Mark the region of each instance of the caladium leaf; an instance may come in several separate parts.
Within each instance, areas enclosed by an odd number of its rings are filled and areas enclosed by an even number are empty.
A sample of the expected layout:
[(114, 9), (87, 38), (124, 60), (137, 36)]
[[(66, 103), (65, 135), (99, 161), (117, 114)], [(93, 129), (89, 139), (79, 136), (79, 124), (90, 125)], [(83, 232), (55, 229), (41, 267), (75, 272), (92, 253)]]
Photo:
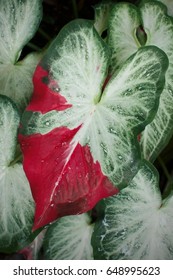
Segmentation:
[(112, 1), (104, 1), (106, 2), (102, 2), (94, 6), (95, 16), (95, 20), (94, 24), (95, 28), (100, 35), (108, 28), (108, 22), (110, 11), (112, 7), (113, 4)]
[(49, 226), (44, 238), (44, 242), (43, 246), (44, 250), (44, 255), (46, 259), (55, 260), (89, 260), (93, 259), (93, 250), (91, 244), (91, 237), (93, 230), (93, 226), (90, 216), (86, 213), (82, 214), (73, 216), (69, 216), (61, 218), (53, 224)]
[(0, 0), (0, 69), (0, 82), (1, 86), (0, 90), (0, 94), (6, 95), (15, 101), (19, 109), (22, 110), (26, 107), (31, 96), (33, 87), (32, 84), (32, 76), (34, 71), (37, 64), (40, 59), (40, 54), (32, 54), (26, 58), (22, 61), (18, 62), (22, 49), (27, 42), (32, 38), (38, 27), (42, 17), (42, 0)]
[(167, 68), (168, 61), (164, 53), (156, 47), (148, 47), (142, 48), (125, 63), (117, 76), (112, 76), (105, 88), (108, 70), (110, 54), (107, 46), (94, 29), (91, 21), (78, 20), (70, 23), (62, 30), (43, 58), (34, 75), (34, 95), (23, 117), (19, 138), (24, 156), (24, 168), (30, 183), (36, 204), (35, 224), (34, 229), (42, 226), (61, 216), (85, 212), (90, 210), (102, 198), (117, 193), (117, 188), (124, 188), (137, 172), (140, 161), (140, 152), (137, 140), (137, 135), (147, 123), (151, 121), (158, 106), (159, 95), (164, 85), (164, 74)]
[(109, 27), (110, 29), (108, 42), (113, 51), (113, 56), (112, 71), (116, 70), (117, 65), (119, 66), (131, 55), (139, 48), (142, 46), (137, 36), (137, 30), (141, 29), (141, 32), (145, 32), (147, 36), (146, 45), (154, 45), (160, 48), (167, 54), (169, 61), (169, 67), (166, 76), (166, 81), (164, 89), (161, 95), (158, 111), (153, 121), (147, 126), (142, 134), (141, 141), (141, 145), (144, 157), (150, 161), (154, 161), (170, 139), (172, 135), (173, 127), (173, 113), (172, 109), (173, 103), (173, 50), (172, 42), (173, 38), (173, 22), (171, 18), (166, 15), (166, 8), (162, 3), (155, 1), (143, 1), (139, 8), (138, 8), (131, 4), (127, 3), (122, 3), (115, 5), (111, 12)]
[(161, 259), (159, 260), (173, 259), (173, 237), (172, 233), (173, 223), (173, 194), (163, 200), (159, 188), (159, 178), (157, 170), (150, 164), (144, 161), (141, 168), (128, 187), (124, 189), (117, 195), (103, 200), (100, 204), (100, 214), (103, 215), (103, 219), (97, 222), (96, 222), (92, 238), (92, 242), (94, 253), (94, 258), (99, 259), (118, 259), (129, 260), (134, 259), (139, 260), (148, 259), (146, 260), (154, 259), (152, 260)]
[(15, 64), (19, 57), (22, 49), (28, 41), (32, 38), (36, 31), (39, 25), (42, 15), (42, 0), (0, 0), (0, 24), (1, 28), (0, 37), (1, 37), (0, 44), (0, 64)]
[(108, 25), (108, 43), (112, 51), (112, 55), (111, 72), (113, 72), (125, 62), (130, 56), (136, 52), (141, 45), (137, 38), (136, 32), (138, 28), (141, 24), (141, 18), (139, 13), (137, 7), (131, 4), (127, 3), (120, 3), (113, 6), (110, 13)]
[(9, 252), (14, 251), (22, 246), (26, 239), (28, 239), (31, 234), (32, 225), (33, 221), (34, 207), (34, 202), (31, 193), (29, 184), (23, 170), (22, 164), (13, 163), (17, 141), (17, 131), (20, 119), (16, 108), (13, 104), (8, 98), (4, 96), (0, 96), (0, 167), (0, 194), (1, 192), (0, 201), (0, 252)]
[(32, 78), (34, 72), (36, 67), (42, 56), (42, 53), (30, 53), (26, 58), (21, 61), (20, 61), (14, 65), (12, 64), (0, 64), (0, 85), (1, 83), (0, 93), (9, 97), (17, 104), (18, 108), (21, 112), (25, 109), (28, 104), (30, 100), (33, 89)]

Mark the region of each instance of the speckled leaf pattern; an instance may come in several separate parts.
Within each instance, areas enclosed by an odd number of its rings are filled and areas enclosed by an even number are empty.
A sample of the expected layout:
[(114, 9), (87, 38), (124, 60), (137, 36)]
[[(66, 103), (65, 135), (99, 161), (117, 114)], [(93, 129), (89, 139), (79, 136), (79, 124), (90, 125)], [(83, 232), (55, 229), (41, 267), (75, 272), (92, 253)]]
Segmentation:
[(23, 47), (34, 35), (38, 27), (42, 17), (42, 0), (0, 0), (0, 82), (1, 86), (0, 89), (0, 93), (9, 97), (15, 102), (19, 110), (23, 111), (30, 100), (33, 88), (32, 80), (33, 72), (41, 57), (41, 54), (34, 53), (29, 55), (24, 59), (22, 61), (18, 61)]
[(140, 26), (141, 22), (141, 18), (136, 6), (128, 3), (120, 3), (115, 5), (114, 5), (110, 13), (108, 28), (109, 31), (108, 36), (108, 44), (112, 51), (111, 71), (114, 72), (118, 68), (133, 54), (137, 51), (140, 46), (136, 34), (136, 29)]
[(158, 111), (155, 118), (153, 122), (147, 126), (141, 138), (141, 144), (143, 151), (144, 157), (152, 161), (156, 159), (158, 155), (163, 149), (167, 144), (171, 137), (173, 133), (173, 75), (173, 47), (172, 43), (173, 37), (173, 20), (169, 17), (165, 15), (164, 10), (165, 12), (164, 6), (160, 5), (156, 5), (152, 8), (152, 4), (148, 3), (141, 7), (141, 12), (143, 20), (144, 29), (147, 30), (147, 45), (155, 45), (162, 49), (167, 55), (169, 60), (169, 66), (166, 75), (166, 81), (165, 86), (160, 98), (160, 102)]
[[(42, 224), (45, 216), (47, 223), (51, 214), (47, 212), (52, 212), (52, 219), (60, 215), (61, 207), (56, 208), (57, 202), (61, 205), (67, 201), (73, 202), (85, 194), (88, 198), (83, 201), (83, 211), (89, 211), (96, 203), (100, 199), (111, 194), (113, 190), (106, 188), (106, 193), (97, 189), (97, 195), (93, 194), (103, 180), (98, 180), (96, 185), (90, 181), (93, 176), (88, 178), (87, 173), (95, 173), (95, 167), (99, 168), (100, 178), (108, 178), (117, 188), (124, 188), (137, 172), (140, 161), (140, 152), (137, 137), (146, 124), (152, 120), (157, 109), (159, 97), (164, 85), (164, 77), (168, 64), (166, 55), (156, 47), (143, 47), (125, 63), (117, 75), (112, 76), (107, 82), (107, 76), (110, 58), (109, 49), (93, 27), (92, 21), (78, 20), (70, 23), (63, 29), (48, 50), (45, 56), (36, 70), (34, 77), (34, 92), (32, 100), (23, 116), (19, 138), (24, 156), (24, 168), (30, 182), (32, 190), (36, 199), (37, 225)], [(73, 190), (69, 191), (69, 184), (67, 184), (66, 175), (69, 181), (73, 181)], [(45, 175), (50, 173), (49, 168), (56, 170), (55, 174)], [(40, 190), (44, 185), (44, 191), (41, 198)], [(78, 174), (75, 182), (73, 174)], [(35, 165), (34, 170), (32, 166), (34, 160)], [(46, 196), (47, 204), (45, 201), (44, 196)], [(88, 182), (90, 187), (88, 192)], [(61, 198), (56, 197), (61, 194)], [(37, 151), (37, 157), (34, 156)]]
[(93, 260), (93, 250), (91, 244), (91, 237), (93, 230), (93, 224), (91, 224), (91, 219), (87, 213), (83, 213), (85, 214), (64, 217), (55, 222), (54, 224), (50, 225), (48, 229), (44, 238), (44, 243), (43, 245), (45, 257), (46, 259), (55, 260)]
[(92, 242), (94, 253), (94, 258), (98, 259), (127, 260), (164, 260), (173, 259), (173, 237), (172, 233), (173, 223), (173, 198), (172, 193), (167, 199), (163, 200), (159, 189), (159, 178), (156, 169), (150, 164), (144, 161), (141, 168), (128, 187), (115, 196), (105, 199), (100, 203), (100, 213), (102, 213), (103, 217), (102, 221), (96, 222), (92, 238)]
[(40, 22), (42, 15), (42, 0), (0, 0), (0, 39), (1, 37), (0, 44), (0, 64), (15, 64), (19, 57), (21, 51), (25, 44), (32, 38), (36, 31)]
[(31, 234), (31, 230), (33, 221), (34, 207), (34, 202), (31, 194), (30, 187), (24, 172), (22, 164), (13, 164), (15, 153), (17, 141), (17, 131), (19, 124), (20, 119), (16, 108), (6, 96), (0, 96), (0, 194), (1, 192), (0, 201), (0, 252), (9, 252), (15, 250), (15, 248), (20, 248), (25, 241)]
[(110, 19), (110, 32), (109, 43), (113, 51), (113, 58), (114, 64), (120, 66), (128, 56), (132, 55), (141, 46), (136, 34), (137, 28), (142, 25), (147, 35), (146, 45), (154, 45), (160, 48), (167, 54), (169, 61), (169, 67), (166, 76), (166, 81), (164, 89), (161, 95), (158, 111), (153, 121), (146, 127), (144, 132), (142, 133), (141, 142), (142, 151), (145, 158), (151, 161), (155, 160), (159, 154), (167, 144), (172, 135), (173, 127), (173, 115), (172, 111), (173, 101), (173, 50), (172, 42), (173, 38), (173, 22), (171, 18), (166, 15), (166, 8), (162, 3), (154, 1), (143, 1), (139, 8), (138, 8), (131, 4), (125, 3), (118, 4), (113, 8)]

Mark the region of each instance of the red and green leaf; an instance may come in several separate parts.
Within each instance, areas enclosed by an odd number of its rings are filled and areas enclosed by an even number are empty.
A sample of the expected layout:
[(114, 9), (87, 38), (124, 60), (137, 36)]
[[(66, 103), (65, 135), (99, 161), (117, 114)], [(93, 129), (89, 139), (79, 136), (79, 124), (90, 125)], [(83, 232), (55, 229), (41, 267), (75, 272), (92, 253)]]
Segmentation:
[(127, 60), (116, 76), (114, 75), (108, 79), (108, 71), (110, 63), (110, 50), (95, 30), (92, 22), (83, 20), (76, 20), (65, 26), (50, 47), (35, 72), (34, 79), (34, 93), (31, 102), (23, 116), (19, 138), (24, 156), (24, 168), (30, 183), (36, 206), (34, 229), (49, 223), (59, 217), (66, 215), (83, 213), (91, 209), (100, 199), (117, 193), (119, 188), (125, 188), (137, 172), (141, 161), (139, 145), (136, 137), (153, 118), (158, 107), (159, 97), (164, 85), (164, 77), (168, 64), (166, 55), (156, 47), (148, 47), (142, 48)]

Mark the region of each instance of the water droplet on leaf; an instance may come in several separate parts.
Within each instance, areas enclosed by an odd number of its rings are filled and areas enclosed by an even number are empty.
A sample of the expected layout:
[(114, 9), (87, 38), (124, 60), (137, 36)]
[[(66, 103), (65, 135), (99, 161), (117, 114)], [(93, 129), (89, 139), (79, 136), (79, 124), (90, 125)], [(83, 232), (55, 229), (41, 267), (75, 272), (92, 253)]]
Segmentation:
[(121, 160), (124, 158), (120, 155), (118, 155), (118, 158)]

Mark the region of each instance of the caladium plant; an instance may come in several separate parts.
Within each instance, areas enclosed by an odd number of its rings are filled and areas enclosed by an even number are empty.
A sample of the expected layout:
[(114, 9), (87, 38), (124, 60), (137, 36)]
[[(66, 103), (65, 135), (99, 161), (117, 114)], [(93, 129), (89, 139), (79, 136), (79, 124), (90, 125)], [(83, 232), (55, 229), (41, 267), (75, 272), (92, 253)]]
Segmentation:
[[(27, 259), (38, 258), (43, 242), (42, 258), (51, 259), (173, 259), (172, 218), (172, 192), (165, 190), (163, 199), (159, 187), (159, 174), (152, 164), (172, 136), (172, 86), (172, 52), (173, 22), (171, 17), (167, 15), (166, 7), (159, 1), (143, 1), (137, 6), (127, 3), (119, 3), (103, 2), (95, 7), (95, 21), (80, 19), (72, 21), (65, 26), (43, 54), (30, 54), (22, 61), (18, 62), (23, 46), (32, 38), (38, 27), (42, 14), (42, 0), (10, 0), (6, 6), (5, 0), (0, 0), (0, 20), (4, 27), (1, 34), (0, 53), (1, 88), (0, 103), (0, 186), (1, 190), (0, 213), (0, 251), (8, 253), (19, 250)], [(33, 89), (32, 99), (26, 108)], [(23, 163), (21, 156), (20, 147), (23, 154)]]
[(167, 58), (163, 52), (155, 47), (148, 47), (142, 48), (134, 55), (129, 58), (118, 73), (107, 80), (110, 61), (110, 54), (109, 49), (94, 29), (93, 23), (85, 20), (76, 20), (64, 27), (46, 53), (36, 70), (34, 76), (34, 84), (35, 88), (32, 99), (23, 116), (19, 138), (24, 156), (24, 168), (30, 183), (33, 195), (36, 203), (35, 224), (34, 229), (38, 228), (62, 216), (69, 214), (78, 214), (91, 210), (100, 199), (117, 193), (117, 188), (124, 188), (138, 171), (140, 160), (140, 154), (137, 136), (143, 129), (145, 125), (153, 119), (158, 106), (159, 97), (164, 85), (164, 75), (168, 65)]

